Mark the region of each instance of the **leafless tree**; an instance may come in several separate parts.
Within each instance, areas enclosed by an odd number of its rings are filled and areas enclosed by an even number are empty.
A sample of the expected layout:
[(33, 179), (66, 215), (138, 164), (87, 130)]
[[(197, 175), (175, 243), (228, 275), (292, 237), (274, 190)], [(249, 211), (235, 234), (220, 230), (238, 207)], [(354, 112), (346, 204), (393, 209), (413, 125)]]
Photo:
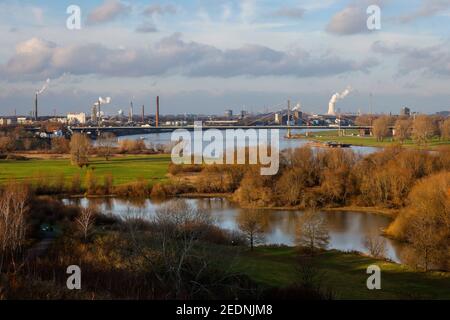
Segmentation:
[(365, 239), (364, 244), (367, 249), (368, 250), (370, 255), (375, 258), (384, 258), (386, 253), (386, 246), (385, 241), (383, 238), (376, 234), (369, 234)]
[(297, 242), (301, 247), (308, 248), (312, 256), (316, 249), (326, 249), (328, 246), (330, 238), (329, 235), (325, 220), (318, 211), (313, 209), (305, 212), (300, 219), (299, 224), (297, 231)]
[(442, 122), (441, 125), (441, 138), (444, 140), (450, 140), (450, 118), (448, 118)]
[(416, 117), (416, 118), (413, 122), (413, 137), (416, 142), (420, 145), (422, 144), (426, 144), (435, 134), (437, 129), (434, 123), (432, 118), (426, 115), (420, 115)]
[(88, 238), (93, 228), (95, 221), (95, 211), (93, 208), (87, 207), (89, 208), (83, 208), (80, 213), (79, 217), (76, 218), (76, 222), (79, 230), (83, 236), (85, 242)]
[(398, 119), (395, 123), (395, 139), (403, 143), (403, 142), (411, 137), (412, 125), (412, 123), (410, 119)]
[[(212, 224), (212, 220), (210, 214), (203, 210), (194, 207), (184, 200), (175, 200), (164, 205), (157, 210), (154, 222), (155, 231), (152, 236), (159, 260), (155, 256), (154, 251), (148, 249), (135, 232), (133, 237), (136, 247), (150, 264), (160, 282), (173, 290), (175, 299), (185, 298), (187, 295), (192, 296), (196, 291), (204, 289), (198, 281), (208, 267), (209, 261), (205, 259), (195, 249), (195, 245)], [(197, 264), (195, 270), (191, 268), (192, 263)]]
[(264, 242), (264, 238), (265, 230), (263, 220), (263, 212), (256, 210), (243, 210), (238, 216), (237, 221), (238, 219), (239, 228), (245, 235), (250, 245), (251, 251), (253, 251), (255, 245)]
[(112, 133), (108, 132), (104, 132), (98, 137), (97, 142), (99, 149), (99, 155), (103, 156), (107, 162), (110, 158), (112, 154), (113, 150), (116, 146), (118, 142), (117, 136)]
[(390, 122), (390, 117), (388, 116), (382, 116), (374, 121), (373, 124), (373, 133), (377, 140), (378, 141), (382, 141), (387, 137), (389, 136), (390, 132), (389, 128)]
[(72, 164), (81, 167), (88, 165), (89, 162), (88, 157), (89, 150), (91, 146), (91, 142), (87, 136), (83, 134), (75, 133), (72, 137), (70, 143), (70, 151)]
[(14, 183), (6, 185), (0, 197), (0, 271), (3, 269), (5, 262), (10, 261), (15, 267), (15, 260), (19, 254), (25, 242), (26, 238), (27, 225), (26, 218), (29, 209), (28, 205), (30, 194), (28, 188), (25, 186)]

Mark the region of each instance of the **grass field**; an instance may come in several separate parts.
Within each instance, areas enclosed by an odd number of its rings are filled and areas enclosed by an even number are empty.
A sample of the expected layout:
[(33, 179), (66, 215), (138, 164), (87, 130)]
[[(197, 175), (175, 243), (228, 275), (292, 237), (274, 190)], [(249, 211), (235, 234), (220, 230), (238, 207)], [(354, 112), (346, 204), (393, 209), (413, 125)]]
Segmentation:
[[(313, 136), (309, 137), (309, 139), (322, 142), (333, 141), (350, 144), (358, 146), (362, 146), (385, 147), (398, 143), (391, 138), (388, 138), (383, 141), (378, 141), (373, 137), (368, 137), (350, 136), (347, 134), (358, 133), (353, 130), (346, 130), (346, 134), (349, 136), (338, 137), (338, 130), (333, 130), (329, 131), (314, 132)], [(443, 141), (436, 137), (427, 143), (427, 145), (421, 147), (428, 149), (432, 149), (441, 146), (446, 145), (450, 145), (450, 140)], [(418, 148), (420, 147), (412, 140), (406, 140), (402, 145), (403, 147)]]
[[(332, 290), (336, 299), (450, 299), (450, 273), (424, 273), (415, 271), (405, 266), (374, 259), (367, 257), (335, 251), (329, 251), (314, 257), (313, 264), (323, 276), (322, 285)], [(288, 286), (296, 281), (296, 260), (297, 254), (295, 248), (269, 248), (263, 247), (241, 255), (237, 264), (237, 270), (248, 275), (257, 282), (263, 285), (281, 287)], [(366, 281), (369, 276), (366, 272), (368, 265), (377, 264), (381, 269), (381, 290), (367, 290)]]
[[(96, 177), (100, 180), (107, 174), (112, 174), (114, 179), (114, 184), (117, 185), (135, 181), (140, 178), (144, 178), (154, 183), (160, 181), (165, 180), (168, 172), (168, 166), (170, 162), (170, 155), (147, 155), (143, 156), (132, 156), (116, 157), (108, 161), (98, 158), (91, 158), (89, 169), (93, 169)], [(49, 160), (34, 160), (20, 161), (0, 160), (0, 184), (12, 179), (22, 180), (31, 179), (37, 179), (38, 177), (59, 178), (62, 174), (69, 181), (77, 172), (83, 178), (87, 170), (86, 168), (82, 169), (72, 165), (68, 159), (53, 159)]]

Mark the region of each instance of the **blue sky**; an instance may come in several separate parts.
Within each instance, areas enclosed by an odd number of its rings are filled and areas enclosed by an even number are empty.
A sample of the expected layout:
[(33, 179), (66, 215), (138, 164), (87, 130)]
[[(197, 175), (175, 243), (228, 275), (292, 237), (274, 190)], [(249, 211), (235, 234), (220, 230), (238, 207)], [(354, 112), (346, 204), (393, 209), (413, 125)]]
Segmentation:
[[(106, 111), (112, 114), (127, 107), (130, 101), (154, 109), (154, 96), (161, 95), (164, 113), (223, 113), (224, 109), (259, 111), (275, 108), (289, 99), (301, 103), (306, 112), (325, 113), (331, 96), (350, 85), (354, 90), (348, 98), (339, 102), (340, 110), (352, 112), (369, 110), (369, 95), (373, 93), (375, 112), (396, 112), (405, 105), (417, 111), (429, 113), (450, 109), (450, 0), (325, 0), (319, 1), (217, 0), (169, 1), (121, 1), (117, 0), (87, 1), (23, 1), (1, 0), (0, 8), (0, 114), (28, 113), (32, 106), (33, 93), (41, 87), (47, 78), (51, 79), (49, 89), (40, 97), (41, 113), (88, 111), (98, 96), (111, 96), (113, 101)], [(67, 30), (66, 25), (66, 8), (74, 3), (82, 9), (82, 30)], [(368, 6), (373, 4), (381, 7), (381, 30), (369, 31), (366, 25)]]

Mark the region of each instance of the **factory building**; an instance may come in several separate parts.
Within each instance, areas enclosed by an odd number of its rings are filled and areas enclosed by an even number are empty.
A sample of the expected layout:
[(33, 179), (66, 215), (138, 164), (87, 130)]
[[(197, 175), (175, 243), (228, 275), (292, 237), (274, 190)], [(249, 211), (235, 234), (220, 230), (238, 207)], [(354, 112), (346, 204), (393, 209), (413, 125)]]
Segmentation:
[(69, 113), (67, 116), (67, 120), (69, 124), (85, 124), (86, 122), (86, 114), (84, 113)]

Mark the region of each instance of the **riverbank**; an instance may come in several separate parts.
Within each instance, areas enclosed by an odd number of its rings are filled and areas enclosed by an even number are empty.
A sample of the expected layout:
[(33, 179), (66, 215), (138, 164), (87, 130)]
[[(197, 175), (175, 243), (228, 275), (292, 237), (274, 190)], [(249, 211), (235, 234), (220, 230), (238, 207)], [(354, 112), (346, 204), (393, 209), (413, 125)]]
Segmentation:
[(326, 131), (314, 132), (307, 136), (303, 135), (294, 136), (292, 139), (302, 139), (321, 144), (330, 141), (334, 141), (339, 143), (348, 144), (355, 146), (384, 148), (391, 146), (400, 146), (406, 148), (425, 150), (435, 150), (445, 146), (450, 146), (450, 140), (442, 140), (438, 138), (433, 138), (425, 145), (419, 145), (411, 139), (409, 139), (400, 144), (399, 142), (395, 141), (391, 138), (388, 138), (383, 141), (377, 141), (375, 137), (365, 136), (358, 136), (356, 132), (351, 135), (339, 136), (337, 129), (330, 131)]
[[(315, 275), (315, 284), (326, 290), (331, 290), (335, 299), (450, 299), (450, 273), (440, 272), (431, 272), (425, 273), (417, 271), (406, 266), (353, 253), (348, 253), (331, 250), (319, 254), (311, 260)], [(284, 287), (294, 284), (299, 278), (298, 269), (298, 254), (296, 248), (288, 247), (259, 247), (253, 252), (248, 251), (238, 258), (235, 269), (247, 275), (253, 280), (266, 287)], [(368, 265), (378, 265), (381, 269), (381, 290), (367, 290), (366, 281), (369, 276), (366, 272)]]

